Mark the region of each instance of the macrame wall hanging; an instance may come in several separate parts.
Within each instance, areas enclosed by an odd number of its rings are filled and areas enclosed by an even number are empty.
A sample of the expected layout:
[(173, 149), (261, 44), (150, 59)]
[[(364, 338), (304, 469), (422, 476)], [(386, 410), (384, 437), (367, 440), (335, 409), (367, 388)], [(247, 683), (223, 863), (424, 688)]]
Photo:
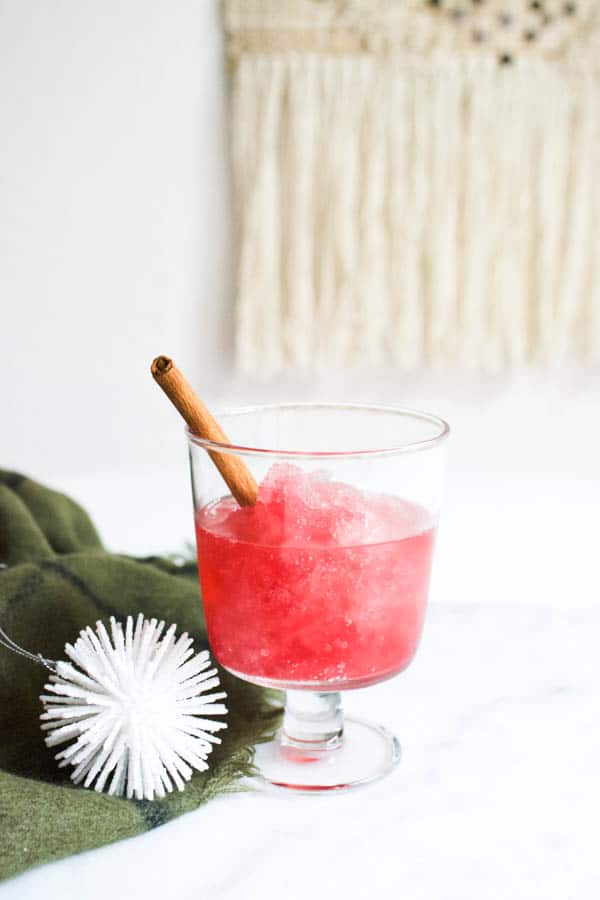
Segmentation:
[(243, 371), (266, 375), (285, 369), (333, 368), (356, 364), (440, 365), (500, 370), (509, 366), (599, 360), (600, 348), (600, 4), (594, 0), (284, 0), (224, 0), (224, 15), (229, 73), (237, 233), (237, 354)]

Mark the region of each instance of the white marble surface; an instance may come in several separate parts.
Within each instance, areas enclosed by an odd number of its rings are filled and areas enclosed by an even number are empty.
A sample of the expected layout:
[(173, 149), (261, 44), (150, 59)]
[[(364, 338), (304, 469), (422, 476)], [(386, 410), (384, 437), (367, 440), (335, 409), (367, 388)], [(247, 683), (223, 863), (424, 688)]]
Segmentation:
[[(425, 900), (596, 900), (600, 895), (600, 855), (597, 850), (600, 801), (600, 699), (598, 663), (600, 620), (595, 571), (593, 512), (598, 509), (598, 484), (573, 479), (464, 476), (456, 473), (440, 540), (432, 603), (422, 645), (412, 668), (394, 681), (346, 695), (346, 709), (389, 725), (402, 740), (402, 764), (383, 782), (348, 794), (324, 797), (287, 796), (257, 791), (224, 797), (149, 834), (33, 870), (0, 886), (0, 900), (127, 898), (290, 898), (399, 898)], [(151, 509), (160, 497), (175, 541), (186, 535), (189, 510), (183, 482), (156, 479), (152, 499), (131, 479), (110, 478), (64, 485), (95, 509), (109, 544), (139, 552), (166, 547), (165, 534), (152, 533)]]

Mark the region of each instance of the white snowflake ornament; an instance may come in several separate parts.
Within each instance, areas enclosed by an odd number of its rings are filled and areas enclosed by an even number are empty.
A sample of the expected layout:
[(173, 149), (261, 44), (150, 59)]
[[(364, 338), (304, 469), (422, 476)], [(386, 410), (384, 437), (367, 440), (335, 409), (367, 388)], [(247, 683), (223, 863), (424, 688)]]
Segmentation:
[(226, 715), (227, 709), (220, 701), (227, 696), (224, 692), (209, 693), (220, 684), (216, 669), (211, 667), (208, 650), (194, 655), (191, 638), (185, 632), (176, 640), (174, 624), (161, 636), (166, 623), (146, 619), (140, 613), (135, 624), (129, 615), (124, 627), (111, 616), (110, 623), (112, 642), (103, 622), (97, 622), (95, 632), (89, 627), (81, 631), (75, 643), (66, 645), (65, 652), (72, 662), (58, 661), (41, 698), (45, 711), (41, 716), (48, 748), (74, 741), (55, 756), (61, 767), (72, 766), (71, 780), (112, 795), (151, 800), (177, 788), (182, 791), (195, 770), (208, 770), (207, 758), (214, 744), (221, 743), (215, 732), (227, 727), (225, 723), (208, 717)]

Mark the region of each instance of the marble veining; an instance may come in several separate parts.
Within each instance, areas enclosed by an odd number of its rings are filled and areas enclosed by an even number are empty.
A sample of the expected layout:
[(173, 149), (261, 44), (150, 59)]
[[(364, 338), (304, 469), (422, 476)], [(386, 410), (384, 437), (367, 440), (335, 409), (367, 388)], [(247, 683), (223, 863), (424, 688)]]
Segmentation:
[(403, 745), (403, 760), (393, 774), (379, 784), (343, 795), (324, 797), (291, 796), (260, 790), (220, 798), (205, 807), (147, 835), (34, 870), (0, 887), (0, 900), (23, 900), (41, 896), (93, 900), (108, 895), (140, 897), (218, 898), (222, 900), (279, 897), (407, 898), (420, 900), (595, 900), (600, 896), (600, 861), (597, 851), (597, 811), (600, 805), (600, 680), (598, 676), (599, 609), (461, 603), (431, 607), (421, 649), (411, 669), (388, 683), (346, 695), (346, 710), (385, 723), (396, 731)]

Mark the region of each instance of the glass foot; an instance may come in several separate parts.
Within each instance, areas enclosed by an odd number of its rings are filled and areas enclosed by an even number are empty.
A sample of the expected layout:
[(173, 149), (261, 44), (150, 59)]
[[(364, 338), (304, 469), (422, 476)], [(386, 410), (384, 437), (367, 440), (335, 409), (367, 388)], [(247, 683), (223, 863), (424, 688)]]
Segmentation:
[(260, 778), (270, 786), (309, 793), (344, 790), (368, 784), (388, 774), (400, 760), (401, 754), (400, 745), (396, 737), (383, 727), (352, 718), (344, 718), (343, 733), (327, 746), (316, 748), (313, 743), (290, 740), (284, 729), (271, 742), (257, 745), (255, 759)]

